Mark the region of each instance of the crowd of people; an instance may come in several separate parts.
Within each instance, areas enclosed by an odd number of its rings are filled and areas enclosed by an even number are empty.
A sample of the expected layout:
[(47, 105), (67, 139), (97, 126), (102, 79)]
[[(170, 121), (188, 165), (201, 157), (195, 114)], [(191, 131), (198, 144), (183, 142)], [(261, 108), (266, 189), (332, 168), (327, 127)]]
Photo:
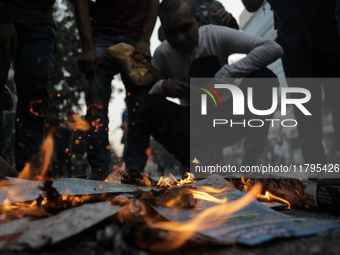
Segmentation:
[[(264, 108), (271, 104), (271, 88), (280, 86), (276, 76), (267, 66), (281, 57), (289, 86), (302, 87), (291, 78), (337, 78), (340, 73), (340, 42), (338, 20), (340, 24), (340, 0), (268, 0), (274, 13), (275, 27), (278, 32), (276, 42), (239, 31), (237, 20), (216, 0), (161, 0), (129, 0), (121, 1), (99, 0), (73, 0), (75, 17), (81, 41), (82, 51), (79, 57), (79, 68), (86, 76), (88, 83), (86, 98), (87, 109), (86, 120), (92, 125), (86, 136), (86, 147), (91, 179), (104, 180), (110, 172), (110, 146), (108, 136), (108, 107), (111, 95), (111, 81), (116, 74), (120, 73), (125, 86), (127, 111), (124, 159), (128, 176), (139, 177), (147, 162), (150, 134), (171, 153), (185, 168), (190, 166), (190, 89), (189, 78), (271, 78), (275, 80), (269, 88), (259, 85), (254, 88), (254, 96), (258, 98)], [(0, 0), (0, 116), (2, 116), (8, 94), (4, 93), (10, 67), (13, 66), (17, 95), (15, 126), (15, 168), (19, 173), (28, 161), (39, 154), (40, 146), (44, 138), (46, 116), (48, 112), (48, 87), (55, 54), (56, 42), (54, 35), (56, 28), (53, 18), (53, 7), (55, 0), (36, 1), (32, 0)], [(305, 106), (312, 114), (306, 117), (298, 108), (294, 109), (304, 161), (308, 163), (327, 164), (325, 152), (322, 142), (322, 130), (321, 113), (322, 89), (332, 109), (336, 149), (340, 152), (340, 111), (336, 111), (337, 101), (340, 96), (340, 86), (333, 80), (323, 84), (317, 79), (305, 87), (311, 92), (312, 98)], [(138, 87), (107, 50), (111, 46), (122, 42), (134, 47), (136, 53), (151, 61), (156, 71), (156, 82)], [(219, 144), (223, 148), (245, 138), (243, 165), (257, 165), (257, 158), (264, 150), (268, 133), (269, 121), (262, 129), (228, 129)], [(155, 26), (158, 15), (162, 25), (158, 32), (161, 44), (151, 57), (150, 38)], [(249, 12), (256, 12), (264, 4), (265, 0), (241, 0)], [(228, 64), (228, 57), (235, 53), (247, 54), (245, 58), (233, 64)], [(65, 143), (57, 153), (59, 162), (70, 160), (65, 152), (68, 148)], [(0, 156), (4, 151), (4, 124), (0, 117)], [(250, 85), (246, 79), (239, 86), (245, 94)], [(167, 97), (179, 98), (181, 105), (170, 102)], [(62, 123), (55, 136), (62, 132), (69, 136)], [(257, 119), (271, 119), (271, 115), (257, 116)], [(5, 162), (0, 159), (0, 172)], [(232, 103), (230, 99), (223, 103), (228, 105)], [(255, 116), (247, 115), (249, 119)]]

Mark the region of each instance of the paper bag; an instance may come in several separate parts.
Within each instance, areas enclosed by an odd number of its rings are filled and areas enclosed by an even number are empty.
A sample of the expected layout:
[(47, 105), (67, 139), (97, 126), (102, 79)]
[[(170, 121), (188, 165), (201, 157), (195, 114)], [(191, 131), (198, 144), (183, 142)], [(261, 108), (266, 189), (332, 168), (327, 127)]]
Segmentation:
[(155, 83), (156, 81), (156, 71), (149, 61), (140, 54), (134, 54), (134, 47), (125, 43), (120, 43), (107, 48), (107, 49), (112, 56), (114, 57), (124, 73), (128, 75), (134, 84), (139, 86), (143, 86)]

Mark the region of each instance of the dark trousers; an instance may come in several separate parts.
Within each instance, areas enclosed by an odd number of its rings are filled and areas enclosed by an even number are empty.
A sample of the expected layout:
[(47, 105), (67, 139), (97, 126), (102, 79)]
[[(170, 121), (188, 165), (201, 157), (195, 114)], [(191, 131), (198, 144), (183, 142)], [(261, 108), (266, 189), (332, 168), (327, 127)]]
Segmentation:
[[(190, 134), (190, 125), (196, 125), (196, 123), (190, 123), (190, 108), (178, 105), (169, 101), (164, 97), (150, 95), (144, 109), (143, 116), (151, 135), (163, 146), (180, 161), (183, 166), (190, 167), (190, 136), (195, 137), (195, 135)], [(230, 146), (245, 138), (244, 146), (245, 154), (243, 164), (252, 164), (257, 155), (261, 154), (265, 146), (270, 122), (264, 121), (265, 125), (260, 128), (243, 127), (238, 125), (232, 127), (223, 125), (223, 139), (219, 139), (218, 146), (222, 152), (222, 147)], [(253, 91), (254, 105), (256, 109), (269, 109), (272, 102), (272, 88), (280, 86), (275, 74), (268, 69), (264, 68), (251, 74), (248, 78), (275, 78), (272, 83), (265, 84), (261, 83), (254, 85), (254, 83), (246, 79), (239, 85), (246, 98), (247, 92), (247, 87), (253, 87)], [(272, 117), (272, 115), (262, 116), (255, 116), (246, 109), (245, 116), (240, 117), (232, 115), (232, 111), (228, 111), (225, 116), (226, 119), (233, 119), (239, 122), (243, 120), (256, 119), (264, 120)], [(206, 142), (217, 141), (213, 135), (217, 134), (210, 131), (203, 137), (201, 136), (196, 141), (191, 141), (192, 145), (196, 143), (201, 149)], [(232, 109), (232, 99), (231, 98), (226, 102), (222, 102), (226, 105), (225, 109)]]
[[(17, 111), (16, 116), (16, 149), (15, 147), (16, 168), (20, 171), (33, 155), (39, 153), (40, 147), (44, 137), (45, 122), (47, 113), (48, 103), (48, 87), (50, 79), (50, 72), (53, 66), (55, 51), (55, 39), (54, 35), (56, 28), (53, 23), (40, 20), (36, 18), (12, 11), (13, 23), (18, 35), (18, 49), (13, 51), (11, 55), (18, 95)], [(4, 62), (3, 50), (0, 48), (0, 141), (0, 154), (3, 150), (2, 145), (4, 140), (3, 133), (2, 112), (3, 108), (2, 104), (3, 100), (3, 88), (7, 79), (10, 63)]]
[[(70, 153), (57, 153), (57, 160), (58, 172), (59, 178), (64, 177), (70, 178), (71, 176), (71, 160)], [(64, 173), (64, 166), (66, 163), (66, 173)]]
[[(294, 107), (295, 116), (298, 123), (298, 128), (299, 138), (305, 163), (315, 163), (326, 164), (326, 157), (322, 141), (322, 87), (325, 94), (325, 99), (329, 101), (332, 110), (336, 149), (340, 152), (340, 113), (339, 109), (340, 85), (336, 81), (329, 79), (320, 80), (315, 78), (335, 78), (340, 76), (340, 41), (337, 24), (334, 18), (322, 27), (311, 27), (308, 29), (302, 29), (281, 35), (276, 41), (282, 46), (285, 53), (283, 60), (284, 69), (287, 79), (288, 85), (292, 87), (302, 87), (308, 89), (311, 93), (311, 100), (304, 105), (313, 116), (306, 116), (298, 109)], [(289, 78), (314, 78), (307, 81), (309, 82), (300, 82), (301, 80)]]
[(339, 33), (340, 35), (340, 0), (337, 0), (336, 12), (335, 17), (338, 24)]
[(108, 135), (108, 107), (111, 96), (112, 88), (112, 80), (114, 75), (121, 73), (122, 79), (126, 89), (126, 97), (125, 101), (128, 109), (128, 126), (125, 158), (126, 168), (136, 168), (142, 171), (146, 165), (147, 157), (145, 152), (149, 144), (149, 134), (145, 125), (140, 118), (140, 114), (143, 108), (150, 87), (146, 86), (142, 87), (134, 85), (121, 71), (114, 57), (110, 55), (106, 48), (119, 43), (124, 42), (133, 46), (137, 43), (138, 39), (121, 35), (114, 36), (106, 35), (99, 35), (94, 38), (95, 49), (99, 59), (99, 68), (96, 75), (88, 77), (89, 86), (86, 97), (87, 109), (86, 119), (93, 125), (87, 134), (87, 154), (92, 173), (100, 172), (109, 173), (109, 169), (111, 156)]

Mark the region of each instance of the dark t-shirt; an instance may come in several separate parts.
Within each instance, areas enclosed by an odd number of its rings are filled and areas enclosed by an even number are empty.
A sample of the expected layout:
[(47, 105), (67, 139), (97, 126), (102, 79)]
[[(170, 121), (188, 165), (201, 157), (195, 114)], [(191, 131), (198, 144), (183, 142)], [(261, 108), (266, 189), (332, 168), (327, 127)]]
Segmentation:
[(334, 13), (335, 13), (336, 0), (268, 0), (275, 15), (275, 25), (278, 30), (278, 38), (284, 34), (289, 33), (295, 33), (298, 31), (307, 31), (311, 33), (318, 33), (318, 31), (327, 28), (331, 29), (336, 27), (335, 17)]
[(147, 0), (97, 0), (95, 4), (95, 10), (94, 17), (92, 17), (92, 31), (93, 35), (98, 35), (102, 34), (111, 35), (123, 35), (132, 37), (139, 38), (142, 30), (147, 8)]
[(71, 132), (69, 129), (65, 127), (59, 126), (54, 132), (54, 138), (55, 152), (59, 154), (67, 153), (69, 148), (70, 148), (70, 142)]
[(35, 17), (42, 20), (53, 22), (53, 6), (55, 2), (55, 0), (6, 0), (9, 2), (11, 9), (27, 15)]

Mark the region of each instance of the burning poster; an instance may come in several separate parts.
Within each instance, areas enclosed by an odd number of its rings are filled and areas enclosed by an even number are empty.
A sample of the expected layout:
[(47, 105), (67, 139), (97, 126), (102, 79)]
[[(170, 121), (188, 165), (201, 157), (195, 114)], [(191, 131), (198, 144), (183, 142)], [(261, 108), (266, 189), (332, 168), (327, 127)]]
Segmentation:
[[(252, 203), (233, 213), (222, 217), (218, 214), (221, 219), (205, 218), (196, 224), (202, 224), (222, 219), (223, 223), (211, 228), (208, 228), (203, 231), (196, 231), (199, 233), (206, 236), (220, 241), (250, 245), (256, 245), (272, 239), (280, 237), (282, 238), (304, 236), (310, 235), (330, 229), (340, 227), (340, 221), (330, 221), (307, 218), (299, 218), (293, 217), (276, 212), (268, 208), (260, 202), (255, 200)], [(216, 205), (216, 203), (204, 200), (198, 200), (196, 210), (173, 209), (154, 207), (155, 210), (171, 221), (176, 222), (180, 225), (192, 219), (208, 208)], [(218, 199), (225, 199), (230, 202), (240, 199), (245, 194), (233, 188), (231, 191), (225, 191), (220, 194), (211, 194)]]

